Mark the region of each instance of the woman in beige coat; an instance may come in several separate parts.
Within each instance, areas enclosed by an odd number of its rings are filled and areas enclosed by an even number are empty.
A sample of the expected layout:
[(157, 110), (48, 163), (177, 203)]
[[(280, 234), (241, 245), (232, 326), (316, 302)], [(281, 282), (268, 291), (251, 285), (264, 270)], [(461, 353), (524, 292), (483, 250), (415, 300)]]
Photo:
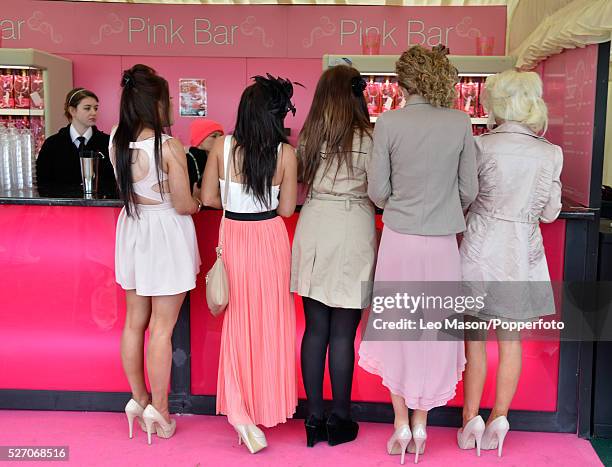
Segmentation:
[[(561, 209), (561, 189), (562, 149), (538, 135), (547, 126), (547, 109), (542, 97), (542, 83), (536, 72), (523, 73), (510, 70), (488, 78), (486, 82), (486, 104), (490, 117), (498, 126), (489, 133), (476, 138), (480, 192), (469, 210), (466, 230), (460, 249), (463, 279), (483, 287), (488, 296), (485, 308), (476, 315), (481, 320), (499, 319), (505, 321), (531, 320), (554, 312), (550, 279), (539, 222), (554, 222)], [(497, 329), (499, 353), (495, 403), (486, 425), (478, 413), (487, 371), (486, 334), (467, 335), (463, 417), (464, 425), (458, 434), (459, 448), (497, 449), (500, 457), (504, 439), (509, 429), (507, 414), (516, 390), (521, 370), (521, 344), (519, 332)]]
[[(372, 151), (371, 129), (364, 93), (365, 83), (356, 69), (346, 66), (337, 66), (323, 73), (317, 86), (312, 106), (301, 134), (298, 152), (300, 177), (309, 188), (308, 198), (301, 211), (293, 243), (291, 290), (302, 296), (306, 321), (306, 327), (301, 348), (301, 361), (304, 384), (308, 400), (309, 416), (305, 422), (308, 446), (313, 446), (317, 441), (326, 440), (333, 445), (355, 440), (359, 426), (350, 417), (350, 400), (354, 363), (354, 341), (362, 310), (369, 305), (370, 295), (367, 285), (362, 293), (362, 283), (371, 283), (376, 259), (376, 237), (373, 206), (368, 197), (366, 168)], [(333, 398), (333, 408), (329, 419), (325, 420), (322, 395), (325, 358), (328, 349)]]

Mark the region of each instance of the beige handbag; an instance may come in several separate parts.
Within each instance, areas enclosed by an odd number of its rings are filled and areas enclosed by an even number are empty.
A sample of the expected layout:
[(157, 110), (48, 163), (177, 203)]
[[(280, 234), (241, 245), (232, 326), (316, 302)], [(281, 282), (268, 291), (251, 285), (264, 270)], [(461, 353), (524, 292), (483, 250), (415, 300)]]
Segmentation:
[[(218, 244), (216, 248), (216, 261), (206, 276), (206, 299), (209, 309), (213, 316), (217, 316), (223, 313), (229, 301), (229, 284), (227, 274), (222, 256), (223, 252), (224, 224), (226, 207), (228, 200), (232, 159), (231, 154), (228, 158), (229, 162), (226, 167), (224, 197), (225, 201), (223, 204), (223, 213), (220, 225)], [(224, 152), (229, 150), (227, 146), (231, 146), (231, 137), (226, 137)]]

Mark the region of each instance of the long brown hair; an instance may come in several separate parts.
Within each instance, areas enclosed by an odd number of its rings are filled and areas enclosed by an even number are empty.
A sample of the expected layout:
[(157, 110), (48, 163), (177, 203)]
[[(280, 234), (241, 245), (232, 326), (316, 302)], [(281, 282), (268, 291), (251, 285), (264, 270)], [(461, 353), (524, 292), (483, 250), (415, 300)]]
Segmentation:
[(339, 65), (325, 71), (319, 79), (311, 107), (300, 135), (300, 142), (298, 147), (299, 167), (298, 171), (300, 180), (310, 187), (314, 180), (322, 159), (321, 151), (324, 143), (326, 147), (325, 152), (326, 165), (325, 171), (329, 170), (333, 162), (337, 161), (337, 172), (344, 164), (352, 176), (352, 149), (353, 141), (356, 131), (362, 139), (366, 135), (371, 138), (371, 126), (365, 98), (363, 94), (365, 83), (360, 74), (355, 68), (343, 65)]
[(133, 188), (132, 172), (132, 151), (130, 147), (130, 142), (136, 141), (141, 131), (146, 128), (153, 130), (154, 134), (154, 157), (161, 198), (165, 197), (161, 180), (162, 164), (162, 135), (169, 124), (170, 99), (168, 84), (164, 78), (158, 75), (154, 69), (142, 64), (138, 64), (123, 72), (121, 83), (122, 91), (121, 95), (119, 123), (114, 136), (113, 144), (115, 148), (116, 168), (119, 190), (128, 216), (138, 215), (138, 209), (136, 203), (136, 195)]

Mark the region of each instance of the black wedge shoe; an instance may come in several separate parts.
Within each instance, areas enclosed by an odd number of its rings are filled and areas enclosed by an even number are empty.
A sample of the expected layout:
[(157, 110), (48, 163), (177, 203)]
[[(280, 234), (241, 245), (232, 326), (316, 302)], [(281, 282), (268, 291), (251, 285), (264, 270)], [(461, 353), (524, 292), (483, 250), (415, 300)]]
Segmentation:
[(333, 446), (355, 440), (357, 436), (359, 428), (358, 424), (354, 421), (350, 419), (342, 419), (333, 413), (329, 418), (326, 425), (327, 431), (327, 438), (329, 446)]
[(327, 433), (326, 424), (326, 420), (324, 419), (317, 418), (311, 415), (305, 421), (305, 426), (307, 441), (307, 447), (313, 447), (317, 442), (322, 441), (327, 441), (328, 438)]

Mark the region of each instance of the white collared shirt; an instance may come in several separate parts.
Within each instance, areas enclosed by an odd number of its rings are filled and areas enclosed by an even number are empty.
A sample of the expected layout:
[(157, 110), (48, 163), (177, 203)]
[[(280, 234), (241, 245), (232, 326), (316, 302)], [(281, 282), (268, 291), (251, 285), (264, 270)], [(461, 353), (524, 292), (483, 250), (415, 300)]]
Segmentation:
[(85, 138), (85, 146), (89, 141), (93, 135), (93, 131), (91, 126), (86, 130), (84, 134), (80, 135), (73, 125), (71, 123), (70, 128), (70, 136), (73, 143), (78, 148), (81, 142), (77, 139), (81, 136)]

